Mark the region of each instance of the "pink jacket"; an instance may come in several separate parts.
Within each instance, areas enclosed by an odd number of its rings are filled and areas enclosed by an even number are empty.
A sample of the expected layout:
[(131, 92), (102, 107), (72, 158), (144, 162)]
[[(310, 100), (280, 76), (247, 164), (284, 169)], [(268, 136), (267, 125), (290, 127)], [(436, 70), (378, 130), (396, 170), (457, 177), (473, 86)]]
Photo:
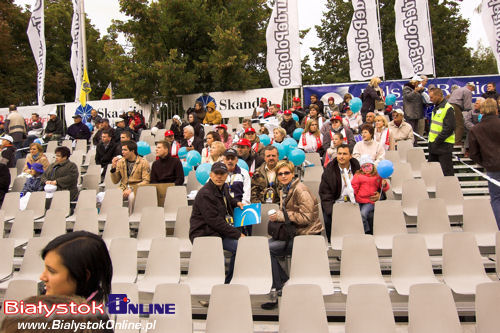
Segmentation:
[[(381, 187), (382, 178), (378, 174), (373, 176), (360, 173), (356, 173), (351, 181), (352, 186), (355, 194), (355, 198), (358, 203), (375, 203), (369, 198), (376, 193)], [(382, 190), (385, 192), (390, 188), (387, 182)]]

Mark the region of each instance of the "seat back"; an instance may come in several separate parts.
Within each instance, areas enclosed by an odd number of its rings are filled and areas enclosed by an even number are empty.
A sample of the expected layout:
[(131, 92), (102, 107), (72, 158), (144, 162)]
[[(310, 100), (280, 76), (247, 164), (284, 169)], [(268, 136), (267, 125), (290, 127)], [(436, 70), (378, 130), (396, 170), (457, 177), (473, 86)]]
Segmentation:
[(422, 162), (421, 167), (421, 177), (424, 181), (428, 192), (436, 192), (436, 187), (437, 181), (442, 177), (444, 177), (441, 166), (440, 166), (439, 162)]
[(23, 211), (19, 211), (16, 215), (14, 221), (11, 228), (9, 238), (16, 240), (23, 240), (27, 241), (34, 236), (34, 215), (33, 211), (29, 210), (25, 210)]
[(192, 206), (183, 206), (178, 208), (176, 216), (176, 220), (174, 230), (173, 236), (178, 238), (182, 242), (186, 240), (190, 242), (189, 236), (190, 224), (190, 217), (192, 213)]
[(0, 280), (5, 278), (12, 274), (14, 269), (13, 265), (14, 261), (14, 240), (5, 238), (0, 238)]
[(97, 208), (81, 208), (76, 214), (76, 218), (74, 226), (72, 231), (78, 231), (82, 230), (90, 232), (95, 234), (99, 234), (99, 230), (98, 217)]
[(157, 191), (155, 186), (140, 186), (137, 190), (134, 204), (133, 213), (142, 213), (145, 207), (157, 207), (158, 205), (157, 195)]
[(11, 190), (13, 192), (21, 192), (23, 188), (25, 183), (26, 183), (27, 179), (26, 177), (15, 177), (14, 179), (13, 177), (13, 182)]
[(97, 191), (99, 188), (100, 178), (100, 174), (96, 174), (88, 173), (82, 176), (82, 189), (92, 189)]
[[(8, 286), (4, 296), (4, 300), (15, 300), (20, 301), (32, 296), (37, 296), (38, 290), (38, 281), (30, 280), (11, 280), (8, 284)], [(4, 315), (3, 312), (2, 310), (2, 315)]]
[(164, 210), (166, 214), (170, 213), (174, 213), (176, 214), (179, 207), (183, 207), (188, 206), (186, 186), (171, 186), (167, 188), (164, 203), (160, 203), (164, 205)]
[(16, 165), (17, 175), (20, 175), (23, 171), (24, 167), (26, 164), (26, 158), (20, 158), (16, 160)]
[(476, 198), (478, 199), (472, 199), (464, 200), (463, 205), (463, 231), (467, 232), (478, 233), (489, 233), (493, 234), (497, 232), (498, 228), (492, 208), (490, 202), (490, 200), (486, 199)]
[(403, 184), (406, 180), (413, 179), (412, 173), (411, 170), (411, 166), (407, 163), (395, 163), (394, 166), (394, 171), (391, 177), (391, 185), (392, 189), (395, 194), (401, 194), (402, 192), (402, 188)]
[(175, 304), (175, 316), (155, 314), (150, 315), (150, 321), (155, 323), (155, 328), (152, 330), (148, 330), (148, 332), (160, 333), (167, 332), (192, 333), (193, 329), (191, 297), (190, 290), (188, 285), (171, 284), (165, 283), (157, 286), (154, 293), (153, 300), (153, 304)]
[(77, 202), (75, 208), (75, 215), (80, 209), (87, 208), (96, 208), (96, 190), (94, 189), (87, 189), (89, 190), (84, 190), (80, 191)]
[(201, 189), (202, 185), (200, 184), (196, 178), (196, 174), (194, 170), (192, 170), (188, 173), (187, 178), (187, 182), (186, 187), (187, 193), (189, 193), (194, 190), (198, 190)]
[(407, 151), (407, 162), (410, 164), (412, 171), (414, 177), (420, 177), (421, 175), (421, 169), (422, 163), (427, 163), (426, 156), (425, 158), (424, 150), (420, 148), (412, 148)]
[(130, 233), (128, 217), (128, 210), (126, 207), (122, 207), (118, 206), (107, 210), (106, 221), (103, 232), (102, 236), (103, 240), (107, 243), (108, 247), (111, 243), (111, 240), (115, 238), (130, 238)]
[(36, 237), (30, 239), (27, 244), (24, 254), (22, 263), (20, 268), (19, 275), (32, 275), (38, 280), (39, 275), (43, 272), (44, 268), (44, 262), (40, 255), (42, 250), (48, 243), (51, 239), (43, 237)]
[(272, 209), (276, 210), (276, 211), (280, 210), (279, 205), (270, 203), (265, 203), (261, 205), (261, 223), (257, 224), (252, 227), (252, 235), (255, 236), (262, 236), (269, 237), (268, 230), (268, 226), (269, 220), (268, 211)]
[(426, 199), (419, 201), (418, 205), (417, 226), (417, 232), (424, 234), (430, 234), (451, 232), (451, 228), (444, 200), (442, 199), (437, 198), (433, 199)]
[(152, 242), (147, 261), (145, 273), (145, 278), (160, 278), (165, 283), (178, 283), (180, 279), (180, 264), (179, 241), (177, 238), (173, 237), (155, 238)]
[(55, 154), (55, 149), (57, 148), (58, 144), (58, 142), (56, 141), (49, 141), (47, 145), (46, 152), (46, 153), (50, 153)]
[(137, 275), (137, 239), (133, 238), (116, 238), (111, 241), (111, 245), (109, 251), (113, 266), (113, 282), (121, 282), (134, 283)]
[(69, 216), (70, 212), (70, 193), (67, 189), (62, 191), (57, 191), (55, 192), (50, 205), (50, 209), (54, 209), (61, 210), (64, 212), (65, 217)]
[[(199, 237), (194, 239), (191, 255), (189, 262), (188, 276), (187, 277), (189, 281), (206, 283), (209, 282), (208, 288), (210, 288), (208, 294), (213, 285), (224, 283), (225, 276), (224, 257), (221, 237)], [(192, 292), (196, 292), (193, 289)]]
[(4, 219), (7, 221), (13, 219), (16, 215), (19, 210), (20, 204), (20, 193), (18, 192), (9, 192), (5, 194), (3, 204), (2, 203), (1, 209), (4, 213)]
[[(112, 210), (116, 208), (122, 208), (123, 204), (123, 197), (122, 190), (118, 188), (113, 188), (111, 189), (106, 189), (103, 201), (102, 201), (99, 213), (100, 217), (102, 215), (106, 215), (106, 217), (110, 210)], [(128, 221), (128, 216), (127, 219)]]
[(376, 244), (378, 248), (377, 237), (386, 236), (394, 236), (407, 233), (406, 224), (402, 208), (400, 202), (396, 200), (384, 200), (375, 202), (374, 219), (374, 234)]
[(424, 181), (421, 179), (409, 179), (404, 182), (402, 186), (402, 196), (401, 205), (405, 213), (410, 216), (416, 216), (417, 207), (420, 200), (427, 199), (429, 198)]
[(45, 215), (46, 196), (44, 191), (40, 191), (38, 192), (31, 192), (31, 194), (26, 207), (26, 210), (30, 210), (33, 211), (33, 215), (35, 219), (39, 218)]
[(443, 265), (442, 269), (445, 282), (450, 278), (459, 276), (463, 278), (468, 276), (472, 278), (480, 276), (488, 278), (487, 277), (480, 252), (473, 234), (468, 232), (454, 232), (446, 233), (443, 237)]
[(437, 180), (436, 189), (436, 198), (442, 198), (445, 202), (447, 206), (459, 205), (463, 205), (464, 200), (462, 190), (458, 178), (455, 176), (445, 176)]
[(60, 209), (48, 209), (42, 226), (41, 233), (40, 237), (46, 237), (52, 239), (58, 236), (66, 233), (66, 225), (65, 212)]
[(391, 161), (393, 164), (400, 163), (400, 159), (398, 151), (392, 150), (390, 150), (385, 152), (385, 159)]
[(206, 321), (206, 333), (253, 333), (253, 328), (252, 311), (249, 292), (247, 287), (243, 285), (215, 285), (212, 290)]
[(353, 234), (360, 235), (364, 235), (364, 229), (361, 217), (359, 206), (351, 203), (342, 203), (334, 203), (332, 210), (331, 244), (333, 249), (338, 250), (342, 249), (343, 236)]
[(397, 150), (399, 154), (401, 163), (402, 162), (407, 162), (407, 152), (411, 149), (413, 148), (413, 144), (412, 140), (402, 140), (397, 142)]
[(490, 333), (497, 332), (500, 325), (500, 316), (498, 316), (498, 309), (500, 309), (500, 282), (497, 281), (493, 282), (479, 284), (476, 289), (475, 305), (476, 313), (476, 333)]
[(159, 237), (166, 237), (166, 232), (164, 218), (164, 211), (162, 207), (144, 207), (142, 211), (141, 218), (138, 231), (137, 239), (151, 239)]

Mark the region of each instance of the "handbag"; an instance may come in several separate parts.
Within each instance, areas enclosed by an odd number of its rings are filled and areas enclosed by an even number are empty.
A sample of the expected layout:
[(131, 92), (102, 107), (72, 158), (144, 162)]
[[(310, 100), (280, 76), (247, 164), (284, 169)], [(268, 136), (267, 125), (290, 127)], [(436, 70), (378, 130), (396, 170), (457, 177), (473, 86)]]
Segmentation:
[(285, 216), (285, 222), (268, 222), (268, 233), (273, 239), (287, 242), (285, 243), (285, 249), (288, 245), (289, 241), (295, 237), (296, 233), (296, 228), (295, 223), (291, 222), (285, 209), (283, 207), (284, 218)]

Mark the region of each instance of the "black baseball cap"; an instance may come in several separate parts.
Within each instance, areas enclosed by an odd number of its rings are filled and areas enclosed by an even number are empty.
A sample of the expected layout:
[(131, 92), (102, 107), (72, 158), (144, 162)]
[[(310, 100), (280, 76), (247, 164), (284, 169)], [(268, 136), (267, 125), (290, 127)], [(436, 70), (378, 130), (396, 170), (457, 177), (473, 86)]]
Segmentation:
[(232, 156), (237, 157), (238, 155), (236, 150), (232, 148), (231, 148), (227, 150), (223, 153), (223, 156)]
[(71, 117), (75, 119), (76, 118), (81, 118), (83, 117), (79, 114), (77, 114)]
[(211, 168), (211, 172), (218, 173), (228, 173), (228, 170), (226, 165), (222, 162), (217, 162), (213, 164)]

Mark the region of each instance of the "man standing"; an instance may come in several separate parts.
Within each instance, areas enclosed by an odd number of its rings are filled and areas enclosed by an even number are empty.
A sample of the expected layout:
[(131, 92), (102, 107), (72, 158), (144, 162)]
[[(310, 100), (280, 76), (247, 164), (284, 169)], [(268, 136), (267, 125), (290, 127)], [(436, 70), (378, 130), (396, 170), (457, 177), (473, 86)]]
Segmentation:
[(261, 166), (264, 160), (259, 154), (254, 153), (251, 147), (251, 143), (248, 139), (244, 138), (239, 140), (236, 144), (238, 155), (238, 157), (246, 162), (249, 168), (249, 173), (252, 178), (255, 170)]
[(195, 130), (194, 132), (194, 128), (190, 125), (184, 127), (183, 134), (184, 132), (184, 139), (181, 144), (182, 147), (186, 147), (188, 151), (196, 150), (197, 151), (201, 154), (204, 145), (203, 140), (198, 137), (194, 136)]
[(453, 107), (455, 116), (455, 144), (463, 146), (464, 126), (464, 118), (462, 112), (464, 111), (468, 111), (472, 109), (472, 93), (475, 89), (475, 86), (473, 82), (469, 82), (463, 87), (456, 89), (451, 93), (448, 103)]
[(444, 99), (442, 90), (439, 88), (434, 88), (430, 90), (430, 97), (431, 101), (435, 106), (433, 110), (432, 115), (429, 136), (428, 135), (429, 149), (428, 161), (433, 162), (437, 161), (440, 163), (444, 176), (454, 176), (452, 157), (453, 146), (455, 142), (455, 137), (454, 133), (455, 129), (455, 118), (456, 114), (452, 105)]
[[(337, 156), (328, 164), (323, 173), (319, 189), (319, 195), (321, 200), (321, 204), (323, 212), (326, 234), (329, 242), (331, 237), (332, 211), (333, 205), (337, 202), (353, 202), (354, 198), (354, 194), (350, 183), (354, 175), (360, 168), (358, 160), (352, 157), (349, 146), (342, 144), (337, 149)], [(378, 200), (378, 197), (373, 196), (374, 201)]]
[(491, 204), (497, 224), (500, 230), (500, 187), (498, 183), (500, 180), (500, 150), (498, 144), (498, 138), (500, 138), (500, 120), (497, 115), (497, 105), (495, 100), (491, 99), (486, 99), (481, 108), (483, 116), (479, 123), (472, 127), (469, 134), (470, 157), (474, 162), (483, 166), (486, 170), (488, 176), (497, 183), (495, 184), (490, 181), (488, 183)]
[(112, 138), (110, 131), (106, 130), (101, 133), (101, 141), (96, 147), (96, 153), (95, 158), (96, 164), (101, 166), (102, 169), (101, 180), (104, 180), (104, 178), (108, 164), (111, 164), (114, 157), (119, 154), (116, 151), (117, 143), (114, 143), (111, 138)]
[(404, 119), (404, 112), (400, 109), (394, 109), (392, 113), (393, 120), (388, 125), (390, 133), (391, 133), (394, 139), (396, 146), (399, 141), (411, 140), (412, 143), (414, 139), (413, 129), (410, 124), (406, 123)]
[(322, 115), (324, 111), (324, 103), (320, 100), (319, 99), (317, 94), (312, 94), (310, 97), (310, 103), (307, 107), (306, 105), (306, 111), (308, 114), (312, 104), (319, 106), (318, 107), (318, 114), (320, 114)]
[(235, 255), (237, 249), (238, 239), (245, 236), (240, 230), (234, 227), (233, 216), (233, 209), (236, 207), (243, 209), (243, 203), (231, 197), (226, 180), (228, 176), (228, 170), (226, 165), (221, 162), (217, 162), (212, 165), (209, 181), (199, 190), (194, 202), (192, 213), (190, 220), (190, 229), (189, 236), (192, 243), (196, 237), (216, 236), (222, 238), (223, 249), (231, 252), (232, 254), (225, 283), (231, 282), (234, 267)]
[(466, 135), (465, 144), (464, 143), (465, 150), (464, 157), (469, 157), (469, 135), (470, 131), (475, 125), (479, 123), (479, 117), (481, 113), (480, 111), (482, 103), (486, 100), (482, 97), (478, 97), (475, 102), (473, 110), (466, 112), (463, 113), (464, 117), (464, 123), (466, 131)]
[(487, 87), (487, 91), (481, 95), (485, 99), (491, 98), (497, 101), (500, 96), (497, 92), (496, 89), (496, 84), (493, 82), (488, 82)]
[(422, 93), (424, 90), (424, 86), (420, 83), (424, 80), (419, 76), (415, 75), (410, 81), (403, 86), (403, 109), (405, 116), (406, 120), (411, 126), (414, 132), (418, 133), (418, 126), (419, 120), (423, 118), (423, 102)]
[(74, 124), (73, 124), (68, 128), (67, 133), (72, 139), (84, 139), (88, 141), (90, 138), (91, 134), (89, 129), (88, 126), (83, 123), (81, 115), (77, 114), (72, 117), (74, 120)]
[(17, 107), (14, 105), (9, 105), (9, 114), (7, 117), (5, 125), (6, 134), (9, 134), (13, 139), (13, 144), (16, 149), (22, 148), (23, 142), (27, 135), (27, 127), (24, 119), (22, 115), (17, 111)]
[(151, 172), (150, 183), (175, 183), (176, 186), (181, 186), (184, 182), (184, 173), (182, 164), (180, 160), (171, 156), (170, 151), (171, 145), (166, 141), (161, 141), (156, 144), (156, 155), (158, 159), (152, 163)]
[(45, 131), (45, 140), (52, 141), (58, 141), (61, 137), (63, 134), (63, 125), (61, 119), (57, 116), (57, 112), (55, 108), (53, 110), (49, 112), (49, 119), (46, 126)]
[(278, 185), (276, 179), (276, 175), (275, 168), (279, 160), (279, 156), (277, 148), (271, 145), (264, 149), (264, 163), (256, 170), (252, 178), (251, 189), (251, 203), (279, 203)]

